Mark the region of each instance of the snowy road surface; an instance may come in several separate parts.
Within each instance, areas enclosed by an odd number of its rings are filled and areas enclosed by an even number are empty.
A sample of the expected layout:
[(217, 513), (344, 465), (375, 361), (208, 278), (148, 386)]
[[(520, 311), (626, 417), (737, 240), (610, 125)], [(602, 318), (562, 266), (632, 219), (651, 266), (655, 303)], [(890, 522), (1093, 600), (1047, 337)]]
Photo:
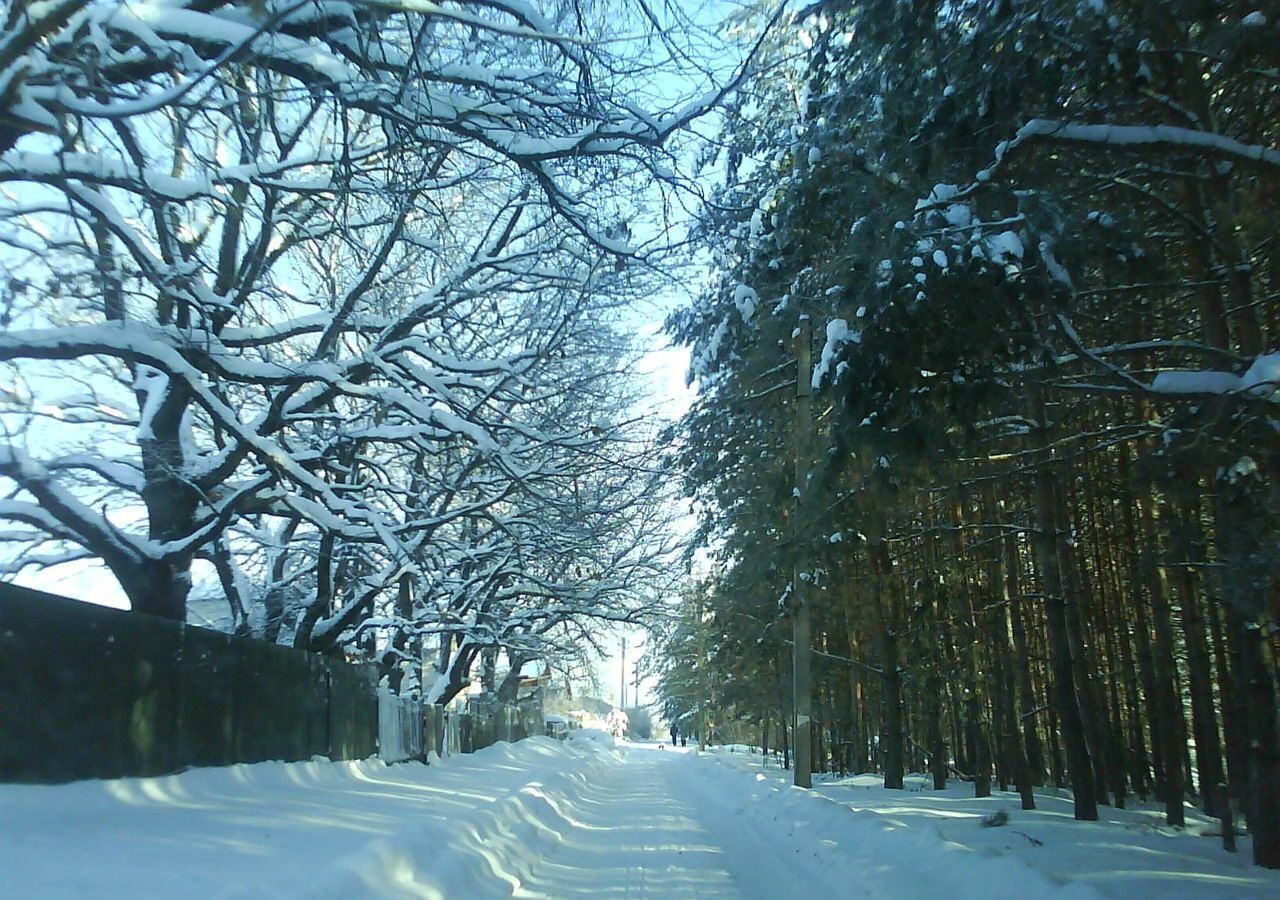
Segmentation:
[(977, 819), (1002, 798), (974, 801), (956, 792), (887, 792), (850, 779), (809, 793), (789, 787), (776, 769), (761, 771), (759, 755), (701, 756), (641, 746), (614, 749), (587, 735), (569, 745), (539, 738), (447, 760), (442, 765), (310, 762), (195, 770), (167, 778), (85, 782), (55, 787), (0, 786), (0, 896), (19, 898), (365, 898), (771, 898), (983, 898), (995, 895), (1030, 897), (1280, 897), (1279, 878), (1215, 850), (1210, 839), (1152, 831), (1141, 817), (1090, 826), (1072, 822), (1051, 807), (1033, 814), (1013, 813), (1016, 828), (981, 829)]

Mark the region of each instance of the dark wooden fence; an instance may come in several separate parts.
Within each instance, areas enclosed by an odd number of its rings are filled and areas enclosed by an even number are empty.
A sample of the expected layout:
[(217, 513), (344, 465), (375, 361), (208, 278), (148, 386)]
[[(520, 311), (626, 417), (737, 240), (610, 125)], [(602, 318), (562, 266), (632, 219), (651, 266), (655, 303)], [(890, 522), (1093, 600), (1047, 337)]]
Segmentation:
[(516, 705), (473, 700), (467, 704), (467, 713), (459, 718), (459, 749), (463, 752), (472, 752), (500, 741), (512, 742), (532, 736), (545, 734), (545, 722), (541, 704), (537, 702), (527, 702)]
[(391, 762), (481, 749), (501, 740), (513, 741), (544, 732), (541, 704), (471, 703), (463, 714), (397, 697), (378, 696), (377, 669), (151, 616), (93, 605), (0, 582), (0, 782), (55, 783), (79, 779), (170, 774), (191, 767), (284, 760), (365, 758), (377, 754)]
[(187, 768), (269, 760), (303, 760), (319, 754), (334, 759), (362, 758), (377, 753), (378, 709), (374, 669), (146, 615), (110, 609), (0, 583), (0, 782), (61, 782), (80, 778), (159, 775)]

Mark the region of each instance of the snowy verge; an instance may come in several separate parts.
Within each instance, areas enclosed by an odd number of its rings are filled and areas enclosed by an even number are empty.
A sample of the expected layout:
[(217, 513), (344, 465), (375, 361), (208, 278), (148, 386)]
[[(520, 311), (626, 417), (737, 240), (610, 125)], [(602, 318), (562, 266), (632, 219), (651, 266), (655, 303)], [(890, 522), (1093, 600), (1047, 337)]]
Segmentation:
[[(828, 848), (813, 865), (838, 871), (850, 867), (874, 892), (896, 897), (991, 897), (991, 884), (1001, 884), (1000, 895), (1071, 897), (1158, 897), (1162, 900), (1217, 900), (1280, 897), (1280, 873), (1252, 866), (1249, 838), (1242, 835), (1238, 854), (1224, 852), (1213, 822), (1188, 806), (1186, 830), (1164, 826), (1162, 807), (1131, 802), (1128, 810), (1100, 807), (1100, 822), (1076, 822), (1068, 793), (1044, 788), (1036, 794), (1037, 810), (1022, 811), (1017, 793), (994, 791), (991, 797), (974, 799), (972, 785), (954, 781), (943, 791), (933, 791), (929, 777), (908, 775), (905, 790), (886, 790), (879, 775), (860, 775), (828, 780), (819, 775), (811, 792), (790, 786), (791, 773), (774, 765), (761, 769), (761, 756), (743, 747), (734, 752), (715, 753), (699, 760), (697, 782), (724, 796), (743, 796), (743, 782), (753, 782), (754, 805), (743, 809), (742, 818), (751, 827), (776, 827), (771, 819), (795, 819), (808, 844), (827, 842)], [(982, 820), (999, 811), (1006, 813), (1007, 825), (983, 828)]]

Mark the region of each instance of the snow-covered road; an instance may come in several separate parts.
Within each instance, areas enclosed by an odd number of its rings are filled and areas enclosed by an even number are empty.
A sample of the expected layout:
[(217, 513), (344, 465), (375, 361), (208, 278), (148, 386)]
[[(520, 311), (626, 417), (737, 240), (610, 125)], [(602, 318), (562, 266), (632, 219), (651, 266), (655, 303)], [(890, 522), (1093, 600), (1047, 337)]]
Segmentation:
[(1215, 850), (1212, 839), (1152, 830), (1139, 810), (1111, 823), (1075, 824), (1046, 798), (1044, 811), (1015, 813), (1013, 827), (984, 830), (977, 820), (1005, 798), (972, 801), (962, 790), (891, 792), (851, 779), (808, 792), (788, 787), (783, 774), (746, 754), (700, 755), (645, 745), (613, 748), (604, 735), (581, 733), (568, 744), (537, 738), (430, 765), (359, 762), (270, 763), (193, 771), (165, 778), (83, 782), (55, 787), (0, 785), (0, 897), (29, 898), (466, 898), (757, 898), (832, 897), (987, 899), (996, 894), (1061, 898), (1156, 896), (1171, 898), (1280, 897), (1280, 877)]
[[(454, 838), (449, 854), (434, 853), (425, 843), (381, 846), (342, 862), (343, 878), (314, 892), (318, 897), (407, 896), (554, 898), (792, 898), (800, 890), (822, 889), (825, 896), (864, 896), (851, 884), (824, 884), (818, 873), (792, 857), (791, 841), (778, 842), (777, 830), (743, 827), (733, 798), (711, 775), (727, 775), (731, 782), (755, 783), (740, 773), (724, 770), (693, 752), (638, 744), (615, 750), (596, 735), (584, 734), (570, 747), (552, 746), (566, 765), (553, 773), (534, 767), (526, 783), (467, 822), (482, 839), (475, 847)], [(441, 864), (456, 866), (465, 883), (440, 879)], [(518, 745), (500, 752), (523, 754), (530, 748)]]
[(726, 852), (725, 835), (701, 804), (691, 802), (678, 777), (688, 767), (672, 765), (675, 754), (631, 752), (623, 763), (601, 769), (589, 795), (579, 798), (570, 817), (574, 827), (537, 863), (514, 896), (620, 898), (690, 896), (713, 898), (745, 896), (731, 872), (734, 854)]

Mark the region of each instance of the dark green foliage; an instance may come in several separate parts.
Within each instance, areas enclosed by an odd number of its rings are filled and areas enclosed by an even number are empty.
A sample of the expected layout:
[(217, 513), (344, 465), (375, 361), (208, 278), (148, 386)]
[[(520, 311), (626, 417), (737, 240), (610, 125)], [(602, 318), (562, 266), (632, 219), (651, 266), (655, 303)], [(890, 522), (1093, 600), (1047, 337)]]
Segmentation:
[[(726, 116), (727, 181), (707, 205), (701, 236), (714, 261), (712, 289), (670, 321), (671, 334), (692, 348), (700, 396), (682, 434), (688, 491), (703, 502), (702, 537), (721, 564), (707, 589), (709, 664), (725, 700), (785, 713), (790, 648), (770, 641), (788, 630), (786, 594), (794, 559), (804, 559), (814, 586), (817, 765), (890, 767), (891, 729), (903, 728), (911, 764), (962, 773), (985, 791), (992, 770), (1028, 798), (1049, 770), (1073, 783), (1079, 819), (1154, 782), (1172, 823), (1180, 824), (1183, 789), (1216, 788), (1220, 733), (1236, 796), (1252, 803), (1258, 863), (1280, 867), (1280, 801), (1274, 683), (1280, 568), (1275, 552), (1280, 454), (1274, 399), (1266, 390), (1184, 392), (1169, 385), (1226, 383), (1280, 345), (1280, 252), (1273, 217), (1280, 193), (1276, 23), (1249, 23), (1241, 3), (913, 2), (819, 3), (777, 40), (767, 73)], [(793, 328), (812, 318), (818, 368), (805, 521), (796, 522)], [(1204, 750), (1191, 773), (1184, 751), (1190, 731)], [(740, 618), (759, 615), (754, 650)]]

